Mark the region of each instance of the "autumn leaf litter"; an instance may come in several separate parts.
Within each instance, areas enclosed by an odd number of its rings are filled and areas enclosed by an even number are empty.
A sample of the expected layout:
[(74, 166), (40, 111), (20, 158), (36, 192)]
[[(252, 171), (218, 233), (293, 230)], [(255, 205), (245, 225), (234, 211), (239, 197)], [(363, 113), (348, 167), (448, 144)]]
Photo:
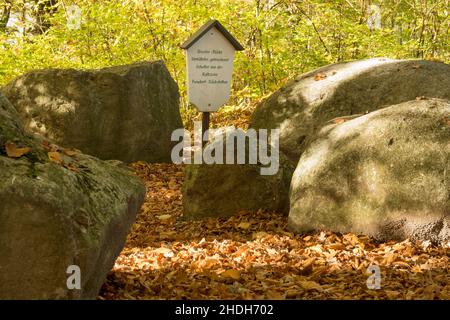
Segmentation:
[[(211, 218), (199, 221), (187, 221), (183, 219), (181, 186), (183, 182), (183, 166), (167, 164), (150, 164), (139, 162), (131, 166), (145, 182), (147, 190), (145, 202), (129, 235), (125, 246), (101, 291), (98, 299), (450, 299), (450, 278), (448, 274), (449, 245), (434, 246), (427, 242), (413, 242), (409, 241), (378, 243), (366, 237), (349, 234), (342, 235), (324, 231), (301, 235), (291, 233), (287, 227), (287, 217), (268, 212), (242, 212), (230, 218)], [(373, 264), (379, 265), (381, 272), (381, 290), (369, 290), (365, 283), (370, 275), (366, 270)]]
[[(287, 227), (287, 217), (274, 212), (242, 212), (230, 218), (213, 218), (197, 221), (188, 221), (183, 218), (181, 189), (184, 177), (183, 165), (161, 164), (150, 164), (139, 162), (130, 165), (145, 183), (147, 190), (145, 202), (129, 235), (125, 246), (102, 289), (98, 299), (450, 299), (450, 278), (448, 271), (450, 252), (450, 243), (435, 247), (429, 242), (413, 242), (409, 241), (378, 243), (364, 236), (352, 234), (340, 234), (324, 231), (307, 234), (293, 234)], [(213, 116), (213, 126), (227, 126), (231, 123), (243, 129), (248, 128), (249, 119), (257, 103), (250, 106), (244, 105), (232, 108), (225, 108)], [(371, 275), (368, 271), (370, 265), (379, 265), (381, 273), (381, 288), (377, 290), (368, 289), (366, 282)]]

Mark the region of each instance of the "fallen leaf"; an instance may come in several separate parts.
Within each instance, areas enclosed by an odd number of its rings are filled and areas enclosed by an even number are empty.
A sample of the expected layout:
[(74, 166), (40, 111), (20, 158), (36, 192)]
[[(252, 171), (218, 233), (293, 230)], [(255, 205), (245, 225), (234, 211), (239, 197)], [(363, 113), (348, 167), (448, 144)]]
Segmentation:
[(59, 152), (55, 151), (50, 151), (52, 152), (48, 152), (48, 157), (50, 161), (56, 163), (60, 164), (62, 161), (61, 154)]
[(221, 273), (220, 275), (223, 277), (231, 278), (235, 280), (239, 280), (241, 276), (239, 271), (234, 269), (230, 269)]
[(349, 233), (344, 235), (344, 239), (348, 242), (353, 245), (357, 245), (359, 242), (359, 241), (358, 237), (354, 234)]
[(422, 268), (419, 266), (416, 265), (411, 268), (411, 272), (418, 273), (422, 273)]
[(319, 73), (315, 75), (314, 79), (315, 81), (319, 81), (324, 79), (327, 78), (327, 75), (326, 75), (322, 73)]
[(22, 147), (18, 148), (15, 143), (13, 143), (9, 142), (5, 144), (6, 154), (7, 152), (8, 157), (14, 158), (18, 158), (23, 156), (31, 151), (31, 148), (27, 147)]
[(340, 243), (332, 243), (334, 244), (330, 244), (325, 247), (328, 249), (338, 250), (342, 250), (346, 249), (345, 245), (344, 245)]
[(397, 258), (396, 254), (392, 253), (387, 253), (389, 254), (386, 254), (382, 262), (383, 264), (387, 265), (391, 265)]
[(285, 298), (284, 295), (279, 292), (272, 290), (270, 290), (266, 292), (266, 294), (267, 298), (271, 300), (283, 300)]
[(324, 290), (323, 289), (321, 286), (321, 285), (314, 281), (306, 280), (299, 280), (298, 283), (304, 290), (316, 290), (320, 292)]
[(165, 240), (172, 240), (176, 238), (174, 237), (178, 234), (174, 231), (169, 231), (167, 232), (163, 231), (158, 235), (160, 235), (160, 239)]
[(203, 261), (202, 261), (200, 265), (202, 268), (209, 269), (214, 266), (220, 263), (220, 261), (218, 259), (214, 258), (209, 258)]
[(74, 149), (64, 149), (64, 151), (63, 151), (65, 155), (69, 156), (73, 156), (80, 153), (78, 150)]
[(49, 141), (45, 140), (42, 143), (42, 145), (44, 148), (45, 149), (48, 151), (53, 151), (53, 146)]
[(389, 299), (394, 299), (399, 298), (397, 297), (401, 294), (397, 291), (387, 290), (385, 290), (385, 292)]
[(338, 124), (340, 124), (346, 122), (346, 119), (342, 118), (337, 118), (333, 120), (333, 123)]
[(316, 260), (316, 258), (314, 257), (312, 257), (303, 262), (302, 267), (299, 271), (298, 273), (302, 275), (308, 275), (312, 273), (313, 271), (313, 267)]
[(159, 247), (161, 248), (154, 249), (153, 252), (167, 256), (168, 255), (172, 255), (173, 253), (171, 249), (163, 247)]
[(80, 171), (77, 167), (72, 164), (68, 164), (64, 165), (64, 167), (74, 172), (79, 173)]
[(393, 265), (403, 267), (409, 268), (410, 266), (409, 264), (403, 261), (397, 261), (393, 262)]
[(300, 295), (300, 292), (296, 290), (288, 290), (286, 293), (286, 298), (289, 299), (293, 299)]
[(412, 290), (408, 290), (406, 295), (405, 300), (412, 300), (415, 294), (416, 293)]
[(260, 232), (255, 232), (252, 234), (252, 238), (255, 239), (253, 240), (265, 237), (269, 235), (268, 233), (263, 231), (258, 231)]
[(238, 226), (238, 228), (244, 229), (244, 230), (248, 229), (251, 225), (251, 223), (247, 222), (241, 222)]

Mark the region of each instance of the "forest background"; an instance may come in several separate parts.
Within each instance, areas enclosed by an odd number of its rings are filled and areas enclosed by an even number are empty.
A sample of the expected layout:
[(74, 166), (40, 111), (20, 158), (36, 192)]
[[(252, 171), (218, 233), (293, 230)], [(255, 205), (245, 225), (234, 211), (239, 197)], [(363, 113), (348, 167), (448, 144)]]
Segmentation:
[[(415, 58), (450, 62), (450, 0), (327, 0), (323, 1), (313, 0), (239, 0), (229, 1), (207, 0), (73, 0), (0, 0), (0, 86), (26, 71), (44, 68), (68, 68), (89, 69), (130, 63), (143, 60), (163, 60), (180, 89), (183, 119), (186, 123), (196, 116), (196, 110), (186, 102), (185, 68), (185, 55), (179, 45), (209, 19), (218, 19), (241, 43), (246, 50), (236, 54), (232, 94), (229, 105), (222, 107), (223, 111), (231, 111), (253, 104), (282, 85), (293, 76), (327, 64), (370, 57)], [(81, 20), (78, 28), (68, 25), (69, 11), (76, 4), (81, 10)]]

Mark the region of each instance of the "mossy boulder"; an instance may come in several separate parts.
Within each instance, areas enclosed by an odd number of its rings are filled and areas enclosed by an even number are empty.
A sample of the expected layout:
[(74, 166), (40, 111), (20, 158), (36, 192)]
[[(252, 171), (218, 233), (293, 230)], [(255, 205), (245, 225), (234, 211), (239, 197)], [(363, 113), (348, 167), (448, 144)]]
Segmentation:
[[(0, 299), (95, 299), (100, 288), (124, 245), (125, 239), (145, 196), (145, 188), (140, 180), (133, 173), (118, 162), (106, 161), (55, 145), (43, 138), (26, 133), (18, 120), (18, 114), (4, 96), (0, 95)], [(68, 290), (67, 281), (69, 276), (66, 272), (70, 265), (77, 265), (81, 271), (81, 289)], [(31, 148), (22, 155), (11, 153), (8, 145), (17, 148)]]
[(4, 95), (3, 96), (0, 91), (0, 118), (1, 122), (0, 131), (0, 146), (4, 146), (7, 142), (16, 139), (20, 139), (22, 140), (27, 138), (24, 134), (22, 126), (20, 122), (20, 117), (18, 113), (14, 107)]
[[(269, 167), (260, 163), (250, 165), (247, 157), (246, 164), (238, 164), (235, 157), (235, 164), (190, 164), (185, 167), (185, 181), (183, 187), (183, 198), (184, 217), (188, 219), (199, 219), (207, 217), (228, 217), (243, 211), (250, 211), (255, 212), (259, 210), (272, 211), (287, 215), (289, 210), (289, 192), (290, 180), (295, 168), (281, 153), (276, 160), (278, 168), (274, 174), (268, 175), (263, 174), (262, 168)], [(224, 134), (224, 145), (229, 138), (230, 134)], [(247, 143), (245, 153), (248, 157), (249, 147)], [(235, 145), (234, 154), (237, 155), (237, 145)], [(211, 145), (218, 142), (212, 140)]]
[(294, 231), (301, 232), (324, 229), (339, 232), (350, 232), (369, 235), (382, 240), (394, 239), (401, 240), (408, 238), (441, 242), (450, 241), (450, 101), (435, 99), (422, 99), (391, 106), (340, 124), (331, 124), (323, 128), (314, 142), (304, 151), (292, 178), (290, 200), (289, 225)]
[(169, 162), (172, 146), (171, 135), (174, 130), (183, 126), (179, 109), (179, 94), (177, 85), (162, 61), (145, 62), (96, 70), (55, 69), (32, 71), (13, 80), (3, 90), (5, 95), (18, 111), (26, 131), (39, 134), (64, 147), (76, 148), (87, 154), (106, 160), (114, 159), (129, 162), (140, 160), (150, 162)]
[(252, 116), (251, 127), (257, 129), (264, 128), (271, 129), (280, 128), (280, 149), (295, 165), (308, 144), (315, 139), (316, 134), (327, 122), (340, 117), (362, 115), (391, 105), (413, 100), (417, 97), (424, 96), (434, 98), (450, 99), (450, 65), (438, 62), (418, 60), (395, 60), (383, 58), (372, 59), (350, 62), (344, 62), (326, 66), (299, 76), (288, 83), (260, 104)]

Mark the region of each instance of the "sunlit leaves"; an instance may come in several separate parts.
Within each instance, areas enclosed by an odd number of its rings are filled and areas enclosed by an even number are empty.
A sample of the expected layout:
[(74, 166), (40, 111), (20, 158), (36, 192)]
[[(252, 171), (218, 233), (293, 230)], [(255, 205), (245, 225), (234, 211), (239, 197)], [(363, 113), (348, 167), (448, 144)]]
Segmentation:
[[(189, 0), (181, 2), (174, 0), (146, 1), (134, 0), (116, 0), (104, 1), (78, 0), (73, 2), (81, 7), (83, 16), (80, 30), (68, 30), (64, 4), (59, 2), (57, 13), (49, 16), (51, 27), (44, 35), (13, 39), (0, 31), (0, 49), (1, 73), (0, 84), (5, 84), (13, 77), (31, 69), (50, 67), (96, 68), (144, 60), (163, 59), (180, 88), (183, 106), (187, 107), (185, 80), (185, 56), (179, 45), (209, 18), (219, 19), (244, 46), (246, 50), (237, 54), (234, 69), (233, 93), (229, 104), (235, 105), (251, 103), (277, 88), (294, 75), (332, 62), (379, 56), (386, 56), (394, 58), (414, 58), (421, 57), (446, 61), (450, 60), (448, 26), (448, 0), (441, 0), (426, 4), (423, 0), (406, 1), (400, 0), (384, 0), (379, 3), (381, 10), (381, 29), (371, 30), (367, 27), (368, 9), (365, 1), (320, 1), (316, 0), (294, 1), (231, 1)], [(191, 115), (182, 108), (186, 121)]]
[[(254, 213), (244, 212), (229, 218), (211, 218), (199, 221), (186, 221), (182, 219), (181, 188), (183, 181), (183, 167), (175, 165), (149, 164), (142, 162), (131, 165), (147, 185), (147, 197), (137, 221), (133, 227), (125, 248), (119, 257), (102, 290), (100, 299), (422, 299), (450, 299), (450, 290), (448, 283), (449, 246), (434, 246), (428, 242), (414, 242), (410, 241), (378, 243), (367, 237), (348, 233), (342, 235), (324, 231), (304, 235), (291, 233), (287, 228), (287, 218), (277, 213), (258, 212)], [(374, 263), (381, 268), (382, 284), (380, 291), (367, 289), (366, 282), (368, 277), (367, 268)]]

